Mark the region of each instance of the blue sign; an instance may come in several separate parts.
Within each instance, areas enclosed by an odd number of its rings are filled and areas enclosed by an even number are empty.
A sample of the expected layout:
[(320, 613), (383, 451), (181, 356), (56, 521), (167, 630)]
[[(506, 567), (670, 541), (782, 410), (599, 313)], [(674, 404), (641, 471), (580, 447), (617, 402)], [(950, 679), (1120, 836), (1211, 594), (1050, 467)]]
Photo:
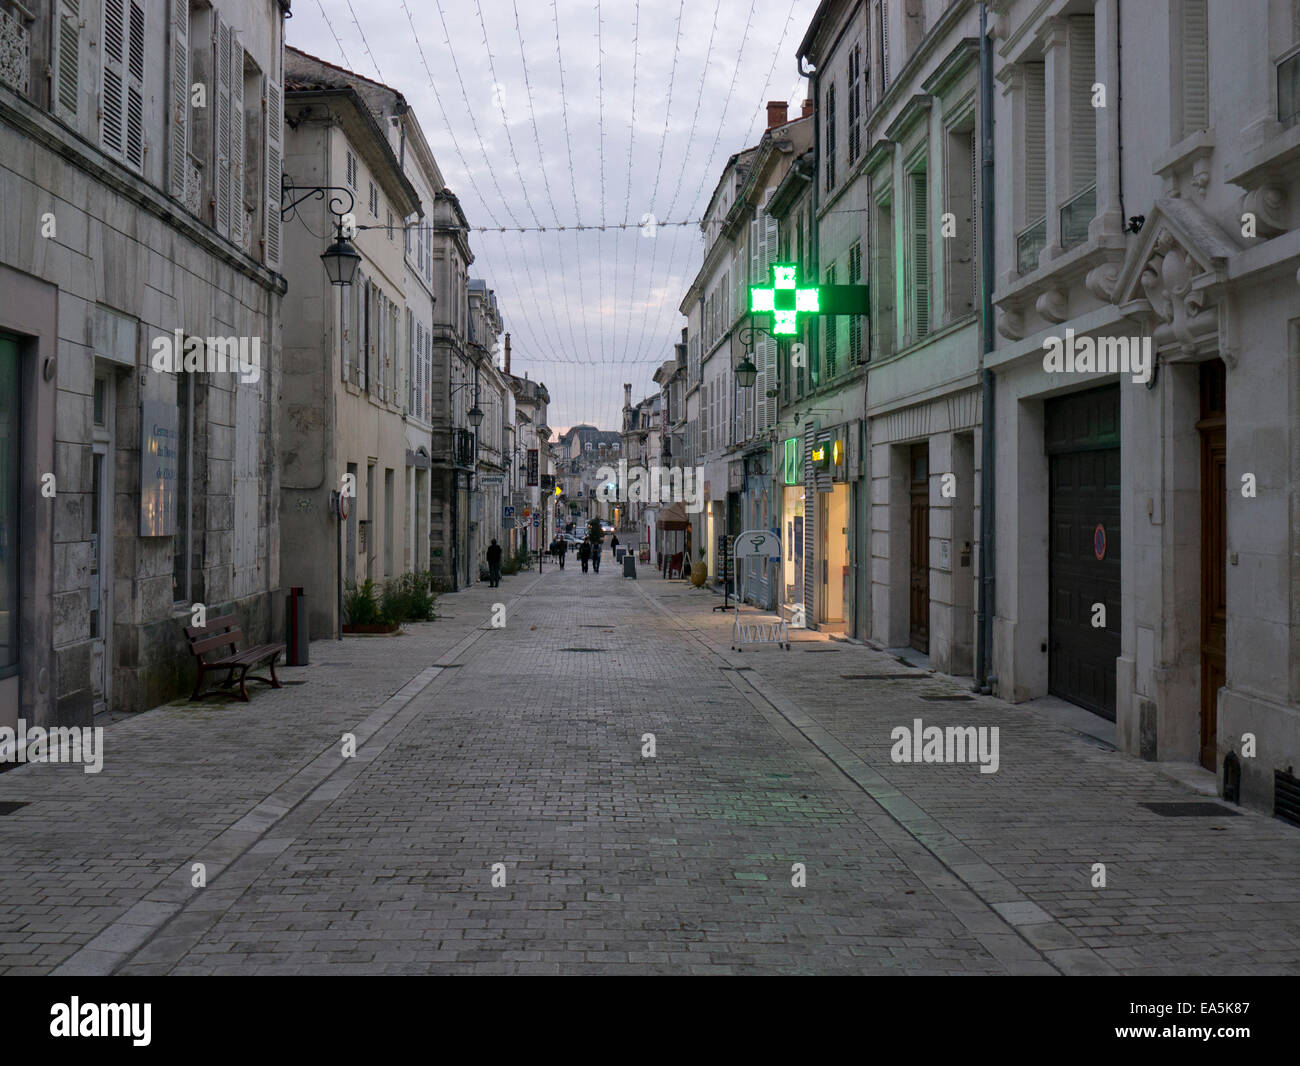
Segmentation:
[(533, 528), (539, 528), (540, 524), (540, 514), (534, 514), (532, 520)]
[(515, 516), (515, 508), (512, 506), (504, 506), (504, 517), (509, 518)]

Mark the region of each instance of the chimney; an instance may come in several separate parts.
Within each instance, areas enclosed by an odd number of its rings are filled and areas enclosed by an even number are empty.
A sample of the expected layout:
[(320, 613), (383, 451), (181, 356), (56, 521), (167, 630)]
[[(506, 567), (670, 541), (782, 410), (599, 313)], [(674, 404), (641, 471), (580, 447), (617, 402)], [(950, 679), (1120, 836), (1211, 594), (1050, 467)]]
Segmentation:
[(767, 130), (787, 123), (788, 104), (784, 101), (769, 101), (766, 106), (767, 110)]
[(625, 399), (625, 408), (631, 408), (631, 391), (632, 387), (630, 383), (624, 383)]
[(812, 99), (807, 98), (803, 100), (801, 107), (801, 118), (807, 117), (812, 114), (814, 105)]
[(511, 342), (510, 335), (507, 331), (504, 336), (504, 371), (506, 375), (510, 375), (511, 357)]

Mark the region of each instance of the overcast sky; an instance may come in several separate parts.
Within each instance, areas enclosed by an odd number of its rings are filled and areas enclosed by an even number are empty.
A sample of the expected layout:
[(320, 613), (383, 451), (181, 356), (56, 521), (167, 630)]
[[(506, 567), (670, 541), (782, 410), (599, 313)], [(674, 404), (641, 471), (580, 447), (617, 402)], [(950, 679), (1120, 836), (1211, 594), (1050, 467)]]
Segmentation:
[[(654, 367), (667, 358), (684, 322), (676, 308), (702, 260), (702, 240), (697, 226), (667, 226), (643, 236), (640, 222), (647, 213), (662, 221), (698, 220), (729, 155), (754, 143), (763, 130), (767, 99), (788, 99), (796, 109), (807, 92), (793, 54), (817, 6), (814, 0), (522, 0), (295, 0), (287, 43), (400, 90), (414, 108), (450, 188), (458, 194), (472, 227), (547, 227), (547, 232), (473, 232), (471, 273), (495, 289), (512, 342), (512, 372), (544, 380), (552, 398), (550, 423), (559, 429), (580, 421), (619, 429), (624, 381), (633, 383), (634, 400), (649, 394)], [(574, 225), (633, 223), (629, 230), (573, 231)]]

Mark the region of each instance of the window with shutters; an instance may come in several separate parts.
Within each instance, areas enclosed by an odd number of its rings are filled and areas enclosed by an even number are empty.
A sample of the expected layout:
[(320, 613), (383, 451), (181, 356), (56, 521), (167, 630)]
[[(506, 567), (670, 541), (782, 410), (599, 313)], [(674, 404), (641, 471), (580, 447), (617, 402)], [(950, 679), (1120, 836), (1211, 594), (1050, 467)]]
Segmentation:
[(836, 146), (835, 133), (836, 129), (835, 108), (835, 87), (833, 82), (827, 85), (824, 98), (825, 119), (824, 169), (825, 175), (825, 190), (828, 194), (834, 189), (836, 182), (835, 164), (836, 160)]
[[(189, 202), (188, 185), (192, 173), (189, 159), (190, 107), (190, 0), (169, 0), (169, 47), (168, 60), (170, 65), (168, 95), (168, 188), (173, 197), (185, 203)], [(67, 0), (60, 0), (60, 7), (67, 7)]]
[[(84, 0), (56, 0), (54, 7), (56, 23), (52, 30), (51, 52), (53, 56), (51, 90), (51, 107), (58, 118), (79, 129), (82, 112), (80, 105), (83, 91), (83, 58), (86, 53), (88, 36), (81, 25), (87, 13), (83, 10)], [(9, 10), (0, 9), (0, 20), (8, 19), (6, 33), (16, 39), (10, 47), (14, 63), (19, 62), (19, 54), (26, 48), (29, 61), (27, 67), (15, 66), (9, 78), (0, 73), (0, 78), (21, 92), (29, 93), (32, 85), (31, 60), (39, 61), (39, 57), (30, 54), (30, 34), (24, 26), (25, 16), (15, 3), (10, 0), (5, 5)]]
[(374, 182), (370, 180), (369, 185), (369, 209), (371, 217), (377, 220), (379, 217), (379, 200), (378, 191)]
[(1291, 45), (1277, 60), (1276, 69), (1278, 120), (1284, 127), (1290, 127), (1300, 120), (1300, 0), (1291, 0), (1291, 27), (1289, 39)]
[(1173, 0), (1175, 26), (1171, 29), (1177, 52), (1174, 58), (1171, 81), (1173, 96), (1174, 137), (1180, 140), (1209, 126), (1208, 0)]
[[(826, 379), (834, 378), (838, 369), (838, 350), (837, 339), (839, 316), (821, 315), (820, 320), (823, 324), (823, 339), (822, 364), (823, 374)], [(837, 270), (833, 264), (825, 270), (825, 284), (829, 286), (837, 284)]]
[(340, 318), (340, 352), (341, 374), (343, 382), (351, 382), (355, 356), (357, 312), (357, 296), (361, 286), (361, 280), (358, 275), (353, 285), (341, 287), (332, 287), (340, 296), (341, 307)]
[(878, 0), (878, 35), (877, 39), (878, 55), (878, 65), (880, 72), (880, 91), (882, 96), (888, 89), (890, 82), (890, 63), (887, 0)]
[(386, 224), (387, 238), (390, 242), (394, 240), (394, 218), (391, 210), (386, 210)]
[(942, 243), (945, 256), (944, 283), (946, 321), (957, 321), (973, 312), (975, 291), (974, 269), (976, 242), (975, 238), (977, 157), (974, 124), (964, 124), (964, 128), (950, 128), (946, 131), (945, 178), (945, 210), (953, 215), (953, 229), (951, 233), (945, 232)]
[(1017, 268), (1021, 274), (1037, 270), (1040, 254), (1046, 245), (1046, 200), (1045, 69), (1042, 61), (1023, 64), (1023, 123), (1020, 128), (1023, 192), (1020, 227), (1017, 237)]
[(350, 149), (346, 153), (346, 164), (345, 168), (347, 185), (354, 191), (358, 191), (357, 160), (355, 155)]
[[(264, 134), (266, 128), (267, 88), (262, 72), (250, 54), (243, 52), (244, 110), (242, 117), (243, 161), (242, 202), (243, 214), (243, 247), (251, 255), (255, 255), (264, 235), (265, 223), (264, 212), (270, 208), (269, 197), (264, 197), (263, 185), (267, 166), (265, 155), (266, 141)], [(274, 208), (278, 211), (279, 199), (277, 187)]]
[(851, 167), (859, 157), (861, 146), (862, 78), (861, 77), (861, 44), (855, 43), (848, 55), (847, 114), (848, 131), (847, 136), (848, 163)]
[(101, 120), (101, 145), (107, 153), (137, 171), (142, 171), (144, 159), (145, 39), (145, 0), (103, 0), (103, 72), (101, 86), (102, 115)]
[[(849, 319), (849, 349), (848, 364), (850, 368), (858, 366), (863, 360), (863, 315), (851, 315)], [(850, 247), (848, 255), (848, 283), (852, 285), (862, 284), (862, 263), (861, 242), (857, 241)]]
[(1066, 198), (1060, 210), (1061, 245), (1068, 249), (1086, 241), (1089, 226), (1096, 212), (1096, 184), (1097, 162), (1096, 127), (1098, 116), (1103, 113), (1092, 105), (1092, 86), (1095, 81), (1095, 63), (1094, 16), (1070, 16), (1068, 23), (1068, 186)]
[(909, 267), (908, 276), (910, 313), (910, 340), (916, 341), (928, 335), (930, 327), (929, 215), (927, 173), (924, 166), (909, 172)]

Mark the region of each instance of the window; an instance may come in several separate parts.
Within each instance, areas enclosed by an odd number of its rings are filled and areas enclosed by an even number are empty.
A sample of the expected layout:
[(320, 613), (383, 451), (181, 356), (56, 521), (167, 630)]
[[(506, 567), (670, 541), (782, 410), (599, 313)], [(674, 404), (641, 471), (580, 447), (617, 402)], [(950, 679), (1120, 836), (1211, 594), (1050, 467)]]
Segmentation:
[(1060, 211), (1061, 246), (1069, 249), (1085, 241), (1096, 209), (1096, 136), (1097, 110), (1092, 105), (1092, 86), (1095, 80), (1094, 16), (1071, 16), (1068, 23), (1069, 103), (1069, 127), (1068, 148), (1069, 166), (1067, 195)]
[(911, 261), (909, 275), (912, 318), (911, 338), (918, 341), (929, 333), (930, 290), (927, 171), (922, 167), (909, 174), (910, 188), (910, 235), (909, 248)]
[(178, 440), (176, 506), (176, 527), (173, 539), (173, 601), (178, 604), (204, 601), (201, 538), (193, 537), (194, 485), (193, 456), (196, 388), (194, 375), (182, 372), (176, 375)]
[(394, 218), (391, 210), (386, 210), (386, 222), (387, 238), (390, 242), (394, 240)]
[[(1209, 92), (1207, 0), (1175, 0), (1174, 11), (1178, 24), (1174, 30), (1178, 49), (1172, 83), (1176, 88), (1173, 96), (1176, 135), (1181, 138), (1209, 128)], [(1283, 100), (1279, 92), (1279, 106)]]
[[(827, 379), (833, 378), (837, 372), (837, 346), (838, 316), (830, 315), (820, 316), (825, 323), (823, 361), (824, 374)], [(832, 286), (836, 284), (836, 267), (833, 265), (827, 268), (825, 275), (825, 285)]]
[(1045, 68), (1042, 62), (1024, 64), (1024, 118), (1021, 132), (1024, 188), (1022, 228), (1017, 238), (1017, 267), (1022, 274), (1037, 269), (1040, 254), (1046, 245), (1046, 149), (1045, 126)]
[(103, 10), (103, 54), (101, 144), (105, 151), (136, 171), (142, 171), (144, 156), (145, 42), (145, 15), (144, 0), (105, 0)]
[(887, 0), (879, 0), (878, 6), (879, 24), (878, 46), (879, 54), (879, 66), (881, 73), (881, 92), (882, 96), (888, 89), (890, 76)]
[(976, 228), (976, 192), (977, 172), (976, 135), (973, 128), (947, 130), (946, 137), (945, 179), (946, 183), (945, 206), (954, 216), (954, 231), (943, 239), (942, 246), (945, 256), (944, 284), (947, 320), (955, 321), (974, 311)]
[(346, 183), (353, 191), (357, 191), (358, 187), (357, 166), (356, 156), (350, 149), (346, 153)]
[(20, 567), (21, 461), (21, 441), (20, 368), (18, 344), (15, 338), (0, 334), (0, 677), (10, 676), (18, 671), (20, 643), (21, 571)]
[(369, 208), (371, 217), (377, 220), (379, 217), (379, 202), (378, 191), (373, 181), (369, 181)]
[[(852, 315), (849, 322), (849, 368), (856, 367), (862, 362), (862, 343), (863, 315)], [(860, 285), (862, 280), (862, 266), (861, 243), (859, 240), (850, 247), (848, 255), (848, 283), (852, 285)]]
[(855, 43), (848, 56), (848, 162), (850, 166), (858, 159), (861, 147), (861, 136), (860, 121), (862, 110), (861, 45)]
[(835, 166), (836, 149), (835, 138), (835, 87), (832, 81), (827, 87), (825, 97), (825, 146), (824, 150), (825, 166), (825, 189), (828, 194), (834, 189), (836, 183)]
[(384, 532), (383, 536), (384, 572), (385, 577), (391, 577), (393, 573), (394, 549), (395, 479), (395, 474), (393, 468), (385, 468), (384, 479)]

